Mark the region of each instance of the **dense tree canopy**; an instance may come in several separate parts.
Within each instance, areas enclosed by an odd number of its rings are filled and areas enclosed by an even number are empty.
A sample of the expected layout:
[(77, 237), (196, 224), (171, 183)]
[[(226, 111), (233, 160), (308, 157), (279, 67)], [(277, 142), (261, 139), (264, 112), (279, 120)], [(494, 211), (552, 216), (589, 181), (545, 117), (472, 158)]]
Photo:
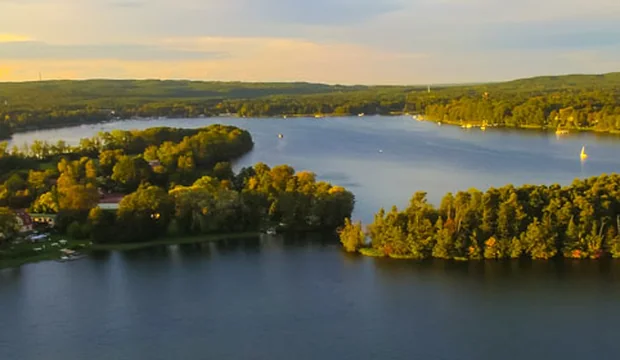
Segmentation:
[[(572, 258), (598, 258), (609, 254), (614, 257), (620, 257), (620, 175), (613, 174), (575, 181), (571, 186), (536, 186), (528, 185), (517, 187), (511, 185), (482, 192), (475, 189), (446, 195), (438, 209), (426, 202), (426, 193), (418, 192), (413, 196), (407, 209), (400, 211), (394, 207), (388, 213), (381, 209), (375, 216), (374, 222), (369, 225), (368, 234), (371, 241), (371, 249), (361, 249), (376, 255), (422, 259), (431, 257), (449, 259), (498, 259), (528, 257), (534, 259), (548, 259), (557, 256)], [(342, 243), (348, 244), (359, 230), (349, 224), (341, 233)], [(350, 250), (355, 250), (359, 246), (346, 246)]]
[[(233, 181), (206, 176), (196, 180), (191, 186), (175, 185), (167, 192), (162, 188), (154, 186), (143, 186), (122, 200), (116, 218), (105, 218), (102, 211), (96, 209), (90, 212), (89, 222), (92, 229), (99, 229), (93, 236), (94, 241), (110, 242), (121, 241), (127, 242), (146, 241), (166, 234), (185, 235), (255, 231), (268, 228), (276, 228), (286, 232), (333, 231), (342, 225), (347, 217), (351, 216), (354, 204), (354, 195), (340, 187), (317, 181), (314, 174), (307, 172), (296, 173), (290, 166), (282, 165), (271, 168), (260, 163), (251, 168), (244, 169), (234, 176)], [(101, 233), (112, 234), (105, 238), (101, 238)]]
[[(61, 142), (54, 145), (39, 141), (22, 149), (7, 150), (6, 146), (0, 147), (0, 205), (28, 209), (40, 213), (55, 213), (58, 230), (77, 238), (91, 237), (96, 242), (126, 242), (145, 241), (167, 234), (179, 235), (255, 231), (276, 227), (283, 231), (334, 231), (351, 215), (354, 204), (354, 196), (344, 188), (318, 181), (312, 172), (296, 172), (289, 166), (283, 165), (270, 168), (265, 164), (243, 169), (235, 175), (230, 162), (253, 149), (253, 140), (248, 132), (232, 126), (213, 125), (202, 129), (153, 128), (140, 131), (113, 131), (82, 140), (78, 146), (68, 146)], [(102, 209), (98, 205), (103, 197), (109, 192), (124, 194), (117, 213)]]

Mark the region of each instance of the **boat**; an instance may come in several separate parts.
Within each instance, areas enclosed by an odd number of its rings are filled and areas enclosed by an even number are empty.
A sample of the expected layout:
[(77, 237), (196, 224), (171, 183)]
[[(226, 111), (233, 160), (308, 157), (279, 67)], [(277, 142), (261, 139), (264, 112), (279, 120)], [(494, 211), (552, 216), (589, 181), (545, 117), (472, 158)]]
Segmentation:
[(282, 139), (284, 137), (283, 134), (279, 133), (281, 134), (278, 134), (278, 138)]
[(487, 130), (486, 129), (486, 125), (485, 127), (484, 125), (479, 128), (483, 131)]
[(383, 153), (383, 150), (381, 149), (378, 150), (379, 153)]
[(315, 118), (321, 118), (324, 116), (321, 114), (317, 114), (316, 113)]
[(366, 114), (363, 113), (360, 113), (359, 112), (358, 117), (362, 117)]
[(556, 135), (564, 135), (569, 134), (569, 131), (568, 130), (558, 129), (556, 131)]
[(585, 146), (583, 146), (581, 151), (580, 156), (581, 160), (584, 160), (588, 158), (588, 156), (585, 151)]

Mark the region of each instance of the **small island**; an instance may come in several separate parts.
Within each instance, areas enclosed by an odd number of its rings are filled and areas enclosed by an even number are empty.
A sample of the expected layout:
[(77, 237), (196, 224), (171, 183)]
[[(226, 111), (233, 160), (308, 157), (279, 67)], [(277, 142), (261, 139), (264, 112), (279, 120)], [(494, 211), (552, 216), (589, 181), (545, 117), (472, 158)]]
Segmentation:
[(27, 147), (8, 149), (5, 142), (0, 149), (0, 265), (12, 266), (31, 261), (70, 258), (76, 251), (85, 252), (94, 249), (128, 249), (144, 246), (199, 241), (256, 235), (262, 232), (334, 232), (353, 211), (354, 194), (341, 187), (317, 180), (315, 174), (307, 171), (297, 172), (288, 165), (270, 167), (260, 163), (233, 173), (231, 162), (252, 150), (254, 141), (248, 132), (233, 126), (213, 125), (198, 129), (152, 128), (140, 131), (121, 131), (103, 132), (92, 138), (82, 139), (78, 146), (68, 146), (62, 141), (53, 144), (37, 141)]
[(557, 257), (576, 259), (598, 259), (606, 257), (620, 258), (620, 175), (614, 174), (573, 181), (572, 185), (563, 187), (559, 185), (541, 186), (528, 185), (517, 187), (510, 185), (499, 188), (491, 188), (485, 192), (474, 189), (454, 194), (448, 193), (437, 208), (427, 202), (425, 192), (418, 192), (411, 198), (409, 206), (401, 212), (395, 206), (388, 212), (381, 209), (365, 230), (360, 222), (355, 223), (347, 219), (339, 235), (345, 250), (371, 256), (413, 259), (437, 258), (459, 260), (504, 259), (529, 258), (534, 259), (549, 259)]

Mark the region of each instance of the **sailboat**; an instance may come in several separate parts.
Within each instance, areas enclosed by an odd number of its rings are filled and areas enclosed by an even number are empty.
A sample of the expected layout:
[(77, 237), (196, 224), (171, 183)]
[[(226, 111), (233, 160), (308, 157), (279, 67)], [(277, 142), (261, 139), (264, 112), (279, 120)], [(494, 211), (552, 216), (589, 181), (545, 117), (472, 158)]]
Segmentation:
[(588, 156), (585, 151), (585, 146), (583, 146), (581, 151), (580, 156), (581, 160), (584, 160), (588, 158)]

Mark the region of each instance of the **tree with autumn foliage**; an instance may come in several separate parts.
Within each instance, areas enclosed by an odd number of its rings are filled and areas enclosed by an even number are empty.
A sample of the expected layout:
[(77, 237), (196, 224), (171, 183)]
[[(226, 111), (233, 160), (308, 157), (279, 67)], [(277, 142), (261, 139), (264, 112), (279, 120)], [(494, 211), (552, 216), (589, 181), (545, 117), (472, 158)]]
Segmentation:
[(366, 236), (363, 230), (362, 224), (360, 221), (356, 222), (352, 222), (349, 218), (345, 218), (344, 225), (339, 231), (339, 237), (342, 244), (344, 248), (347, 252), (355, 252), (365, 245), (365, 240)]

